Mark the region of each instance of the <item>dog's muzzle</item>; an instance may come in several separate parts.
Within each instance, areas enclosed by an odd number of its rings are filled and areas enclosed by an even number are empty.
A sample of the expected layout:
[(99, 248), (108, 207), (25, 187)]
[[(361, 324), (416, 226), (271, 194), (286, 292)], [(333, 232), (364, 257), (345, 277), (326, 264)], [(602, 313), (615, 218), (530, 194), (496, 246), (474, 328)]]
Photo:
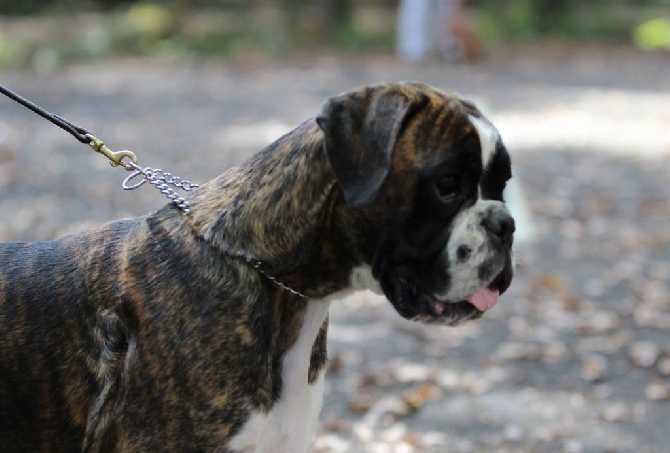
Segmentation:
[(446, 246), (442, 247), (442, 252), (427, 265), (423, 263), (405, 263), (389, 267), (379, 274), (384, 292), (399, 313), (405, 318), (423, 323), (455, 326), (469, 320), (479, 318), (496, 304), (499, 298), (510, 286), (514, 273), (512, 246), (515, 227), (514, 220), (501, 202), (483, 202), (480, 206), (474, 207), (456, 218)]

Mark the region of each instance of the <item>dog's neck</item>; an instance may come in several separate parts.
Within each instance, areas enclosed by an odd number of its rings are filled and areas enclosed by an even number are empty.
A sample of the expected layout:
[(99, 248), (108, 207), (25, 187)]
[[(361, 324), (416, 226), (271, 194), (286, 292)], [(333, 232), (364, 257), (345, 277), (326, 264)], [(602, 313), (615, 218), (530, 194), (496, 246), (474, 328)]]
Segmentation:
[[(342, 223), (351, 221), (323, 149), (323, 137), (313, 119), (303, 124), (239, 166), (230, 169), (217, 178), (199, 188), (190, 202), (192, 215), (184, 217), (194, 231), (213, 247), (228, 255), (262, 262), (267, 273), (310, 297), (322, 297), (345, 288), (349, 283), (349, 275), (342, 271), (344, 263), (351, 270), (357, 263), (351, 258), (358, 255), (353, 244), (342, 233)], [(275, 184), (271, 184), (277, 177), (286, 182), (280, 191)], [(321, 281), (328, 280), (328, 287), (322, 286)], [(338, 244), (338, 250), (334, 250), (331, 244)], [(217, 212), (219, 216), (211, 216), (211, 212)], [(320, 268), (315, 267), (313, 263), (320, 263)], [(333, 276), (333, 271), (342, 274)]]

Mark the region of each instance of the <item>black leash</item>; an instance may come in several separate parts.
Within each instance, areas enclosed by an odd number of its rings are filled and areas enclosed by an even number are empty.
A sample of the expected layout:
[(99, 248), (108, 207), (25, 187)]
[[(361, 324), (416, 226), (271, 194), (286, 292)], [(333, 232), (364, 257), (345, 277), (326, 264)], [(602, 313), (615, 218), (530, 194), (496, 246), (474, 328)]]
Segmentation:
[(91, 133), (86, 129), (76, 125), (69, 121), (38, 106), (32, 102), (16, 93), (4, 86), (0, 84), (0, 92), (15, 101), (68, 132), (69, 133), (82, 143), (89, 144), (92, 140)]
[[(112, 166), (120, 166), (133, 173), (123, 181), (122, 186), (124, 190), (132, 190), (148, 182), (153, 185), (185, 214), (190, 214), (189, 202), (177, 193), (174, 188), (188, 192), (199, 186), (165, 171), (148, 167), (142, 168), (138, 165), (138, 158), (132, 151), (124, 150), (115, 152), (111, 150), (99, 139), (94, 136), (86, 129), (81, 127), (58, 115), (51, 113), (39, 106), (0, 84), (0, 92), (25, 107), (74, 136), (80, 142), (89, 145), (92, 149), (108, 158)], [(138, 177), (139, 181), (135, 182)]]

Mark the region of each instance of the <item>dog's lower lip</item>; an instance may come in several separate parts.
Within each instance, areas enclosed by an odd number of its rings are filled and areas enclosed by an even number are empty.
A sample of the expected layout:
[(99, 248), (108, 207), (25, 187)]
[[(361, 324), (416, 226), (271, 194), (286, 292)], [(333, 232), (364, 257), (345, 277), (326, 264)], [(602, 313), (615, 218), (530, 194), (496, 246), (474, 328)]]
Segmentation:
[(444, 315), (448, 308), (454, 308), (459, 305), (463, 307), (471, 307), (473, 310), (478, 311), (483, 313), (483, 311), (479, 310), (472, 304), (466, 300), (458, 302), (443, 301), (433, 297), (429, 297), (428, 308), (431, 316), (438, 318)]
[(445, 302), (440, 301), (436, 299), (431, 298), (430, 305), (430, 307), (433, 313), (432, 314), (438, 317), (442, 315), (444, 312), (445, 308), (444, 306)]
[(397, 278), (397, 283), (404, 287), (411, 299), (422, 303), (422, 311), (424, 316), (427, 316), (435, 321), (442, 320), (448, 325), (457, 325), (457, 323), (452, 323), (448, 320), (459, 320), (474, 319), (480, 317), (487, 311), (494, 306), (500, 293), (498, 286), (498, 275), (488, 286), (484, 287), (466, 299), (458, 301), (443, 300), (421, 289), (407, 279), (402, 277)]

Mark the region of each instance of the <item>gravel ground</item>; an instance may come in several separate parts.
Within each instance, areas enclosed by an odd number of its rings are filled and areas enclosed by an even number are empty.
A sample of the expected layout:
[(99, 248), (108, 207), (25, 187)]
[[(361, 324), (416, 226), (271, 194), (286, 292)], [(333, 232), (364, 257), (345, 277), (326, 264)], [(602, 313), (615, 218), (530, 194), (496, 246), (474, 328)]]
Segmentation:
[[(49, 109), (93, 131), (114, 149), (131, 148), (146, 166), (160, 167), (195, 181), (207, 181), (315, 113), (328, 96), (358, 85), (383, 80), (415, 79), (457, 91), (479, 103), (498, 126), (513, 156), (516, 180), (532, 220), (517, 250), (519, 270), (512, 288), (485, 318), (456, 329), (428, 327), (401, 320), (384, 300), (367, 293), (333, 304), (330, 343), (331, 364), (316, 452), (666, 452), (670, 441), (670, 191), (667, 174), (670, 161), (670, 57), (663, 54), (639, 54), (629, 49), (584, 48), (574, 51), (542, 48), (503, 53), (477, 65), (449, 65), (437, 62), (408, 66), (388, 57), (342, 58), (337, 56), (295, 57), (283, 62), (260, 60), (169, 63), (143, 60), (116, 60), (65, 67), (51, 73), (9, 72), (0, 74), (0, 81)], [(108, 167), (104, 158), (10, 101), (0, 99), (0, 240), (48, 239), (117, 218), (150, 212), (165, 203), (160, 194), (146, 187), (129, 193), (118, 188), (126, 172)]]

